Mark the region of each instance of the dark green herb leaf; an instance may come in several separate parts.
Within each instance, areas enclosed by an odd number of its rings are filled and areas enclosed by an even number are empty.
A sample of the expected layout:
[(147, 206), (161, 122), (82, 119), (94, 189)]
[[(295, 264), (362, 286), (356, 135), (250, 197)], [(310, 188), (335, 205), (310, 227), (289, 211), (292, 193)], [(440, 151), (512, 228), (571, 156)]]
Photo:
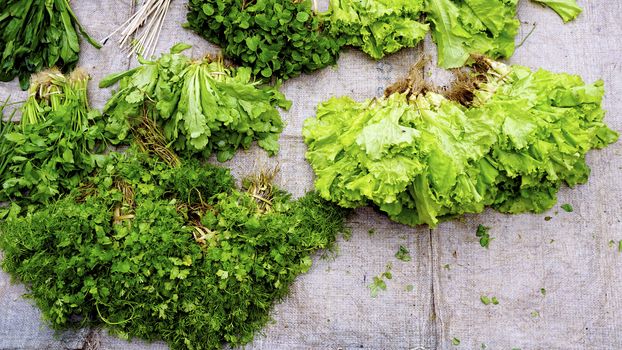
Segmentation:
[(412, 258), (411, 257), (409, 251), (405, 247), (400, 245), (398, 252), (395, 255), (396, 258), (402, 261), (406, 262), (411, 261)]

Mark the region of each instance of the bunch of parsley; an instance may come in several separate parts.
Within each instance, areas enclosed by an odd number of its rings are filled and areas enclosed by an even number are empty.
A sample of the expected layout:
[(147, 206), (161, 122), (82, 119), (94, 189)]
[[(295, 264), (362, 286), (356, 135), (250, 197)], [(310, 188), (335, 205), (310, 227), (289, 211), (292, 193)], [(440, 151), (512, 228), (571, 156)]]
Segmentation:
[(93, 171), (104, 158), (102, 154), (106, 147), (106, 139), (104, 135), (104, 122), (99, 112), (90, 108), (86, 90), (89, 77), (83, 70), (77, 69), (70, 75), (64, 75), (54, 69), (37, 74), (33, 77), (28, 99), (22, 107), (22, 118), (20, 123), (16, 124), (11, 121), (3, 121), (0, 133), (0, 154), (2, 158), (0, 165), (0, 202), (9, 201), (17, 201), (28, 204), (46, 203), (62, 194), (67, 193), (80, 184), (81, 180)]
[(0, 81), (10, 81), (19, 76), (21, 86), (25, 91), (28, 87), (30, 75), (50, 67), (61, 67), (66, 70), (74, 69), (79, 57), (80, 47), (78, 32), (90, 43), (98, 49), (102, 46), (89, 36), (79, 22), (67, 0), (2, 0), (0, 4), (0, 52), (2, 56), (0, 63)]
[(336, 63), (341, 46), (334, 37), (324, 32), (322, 19), (313, 12), (311, 0), (294, 1), (289, 0), (189, 0), (188, 26), (208, 40), (222, 47), (224, 55), (244, 66), (252, 67), (252, 75), (265, 78), (275, 77), (286, 79), (297, 76), (303, 72), (311, 72)]
[[(164, 340), (174, 349), (220, 349), (225, 341), (235, 346), (248, 343), (270, 318), (269, 312), (273, 304), (287, 294), (289, 286), (299, 274), (307, 271), (312, 264), (311, 253), (331, 247), (337, 233), (344, 229), (344, 211), (323, 201), (314, 193), (292, 201), (288, 194), (277, 189), (262, 197), (255, 192), (235, 189), (229, 170), (184, 159), (176, 168), (131, 149), (124, 154), (113, 153), (101, 170), (68, 196), (25, 217), (12, 214), (0, 224), (0, 246), (4, 251), (3, 268), (19, 281), (29, 286), (30, 294), (54, 329), (89, 326), (102, 326), (124, 338), (138, 337), (148, 340)], [(259, 202), (270, 205), (260, 210)]]
[(129, 71), (111, 75), (101, 82), (99, 86), (106, 87), (120, 81), (120, 89), (106, 104), (104, 111), (110, 121), (106, 131), (119, 141), (125, 140), (135, 126), (147, 115), (161, 127), (167, 141), (176, 152), (183, 153), (200, 153), (206, 157), (217, 152), (218, 161), (230, 160), (238, 148), (248, 148), (254, 140), (272, 155), (279, 151), (278, 139), (284, 125), (277, 107), (288, 108), (292, 105), (276, 87), (259, 85), (252, 80), (249, 68), (227, 68), (220, 59), (205, 58), (196, 62), (180, 53), (191, 46), (178, 44), (156, 61), (139, 60), (143, 65)]

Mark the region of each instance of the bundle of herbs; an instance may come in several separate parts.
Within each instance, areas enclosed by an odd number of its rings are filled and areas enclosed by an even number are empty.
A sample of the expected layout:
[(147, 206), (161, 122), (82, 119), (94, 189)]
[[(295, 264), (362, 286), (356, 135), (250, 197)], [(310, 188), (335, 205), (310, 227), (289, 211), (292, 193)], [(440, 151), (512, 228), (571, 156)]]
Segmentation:
[(219, 161), (229, 161), (240, 147), (248, 149), (254, 140), (272, 155), (279, 151), (278, 139), (284, 125), (277, 107), (288, 108), (292, 105), (276, 87), (259, 85), (252, 80), (250, 68), (234, 68), (225, 66), (221, 58), (210, 58), (194, 61), (180, 53), (190, 46), (179, 44), (172, 48), (170, 54), (165, 54), (155, 61), (140, 59), (142, 65), (126, 72), (110, 75), (99, 84), (103, 88), (120, 81), (119, 89), (105, 106), (104, 112), (110, 121), (106, 131), (119, 142), (125, 140), (130, 134), (130, 130), (142, 122), (144, 114), (148, 116), (162, 129), (165, 139), (175, 151), (185, 154), (200, 153), (206, 157), (215, 152)]
[(335, 64), (341, 47), (334, 37), (324, 32), (322, 20), (313, 10), (311, 0), (190, 0), (187, 26), (211, 42), (222, 47), (224, 55), (239, 64), (252, 68), (252, 74), (261, 78), (275, 77), (285, 79), (295, 77), (304, 72), (311, 72)]
[(579, 76), (549, 72), (544, 70), (534, 71), (522, 66), (508, 66), (480, 57), (477, 69), (459, 79), (456, 87), (445, 93), (450, 99), (433, 91), (422, 80), (423, 74), (413, 74), (409, 81), (393, 86), (387, 97), (363, 102), (356, 102), (348, 97), (334, 98), (319, 105), (316, 118), (306, 120), (303, 132), (308, 149), (307, 157), (317, 176), (315, 185), (322, 197), (350, 209), (372, 203), (388, 214), (393, 220), (410, 225), (427, 224), (434, 227), (441, 220), (465, 213), (479, 213), (488, 205), (504, 213), (543, 212), (556, 204), (559, 187), (564, 183), (572, 187), (587, 182), (590, 172), (585, 157), (589, 150), (603, 148), (617, 141), (618, 135), (603, 123), (605, 113), (601, 107), (604, 90), (602, 81), (586, 85)]
[(30, 75), (50, 67), (59, 67), (67, 71), (74, 68), (79, 58), (80, 46), (78, 32), (93, 46), (100, 48), (100, 44), (90, 37), (80, 23), (70, 6), (68, 0), (5, 0), (0, 3), (0, 51), (2, 55), (0, 61), (0, 81), (10, 81), (19, 76), (21, 86), (25, 91), (28, 87)]
[[(285, 79), (322, 68), (335, 63), (342, 46), (358, 47), (376, 60), (407, 47), (414, 47), (420, 43), (430, 28), (434, 40), (438, 46), (439, 66), (445, 68), (461, 67), (469, 62), (471, 54), (487, 55), (494, 58), (511, 57), (515, 48), (514, 42), (520, 23), (516, 17), (518, 0), (331, 0), (328, 11), (321, 13), (312, 10), (311, 1), (275, 0), (190, 0), (187, 26), (210, 41), (222, 47), (225, 55), (242, 65), (252, 67), (252, 74), (265, 78), (273, 76)], [(533, 0), (553, 8), (566, 21), (572, 20), (582, 12), (575, 0), (549, 1), (545, 0)]]
[(273, 304), (285, 296), (296, 276), (309, 270), (312, 264), (311, 254), (317, 250), (330, 248), (339, 232), (344, 230), (344, 211), (311, 193), (297, 200), (272, 185), (270, 174), (252, 178), (245, 182), (247, 189), (237, 190), (228, 170), (196, 161), (180, 159), (176, 167), (156, 157), (149, 157), (132, 146), (127, 153), (113, 153), (100, 171), (64, 198), (24, 217), (11, 214), (0, 225), (0, 247), (4, 252), (3, 268), (17, 280), (28, 286), (30, 297), (34, 299), (48, 322), (55, 330), (71, 327), (100, 326), (123, 338), (138, 337), (149, 341), (164, 340), (173, 349), (220, 349), (225, 342), (235, 345), (247, 344), (270, 318), (269, 312)]
[(55, 69), (33, 75), (28, 98), (21, 109), (22, 115), (19, 125), (9, 121), (3, 122), (0, 148), (4, 157), (0, 169), (0, 202), (9, 201), (17, 201), (26, 204), (46, 203), (78, 186), (83, 178), (90, 174), (103, 160), (107, 144), (104, 134), (105, 124), (99, 112), (90, 108), (87, 93), (87, 85), (90, 78), (84, 70), (76, 69), (69, 75), (64, 75)]

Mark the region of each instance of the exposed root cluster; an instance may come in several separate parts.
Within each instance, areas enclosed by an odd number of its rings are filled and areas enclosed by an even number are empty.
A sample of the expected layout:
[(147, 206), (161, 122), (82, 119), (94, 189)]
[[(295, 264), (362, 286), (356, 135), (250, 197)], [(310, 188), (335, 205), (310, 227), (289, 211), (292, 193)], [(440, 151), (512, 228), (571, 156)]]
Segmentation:
[(268, 212), (272, 209), (273, 204), (272, 200), (274, 195), (273, 181), (279, 171), (279, 167), (277, 166), (271, 170), (261, 170), (255, 175), (248, 177), (244, 182), (244, 186), (247, 192), (257, 203), (258, 211), (262, 214)]
[(481, 85), (487, 81), (487, 74), (492, 68), (490, 60), (484, 56), (476, 55), (471, 58), (473, 62), (469, 68), (454, 69), (452, 72), (455, 78), (453, 82), (447, 87), (439, 87), (425, 80), (424, 67), (431, 59), (427, 56), (423, 56), (412, 66), (407, 77), (394, 83), (385, 90), (385, 98), (395, 93), (407, 94), (409, 100), (413, 100), (416, 96), (430, 92), (438, 93), (450, 100), (455, 101), (465, 106), (471, 106), (474, 98), (474, 93)]
[(163, 161), (172, 167), (178, 167), (181, 163), (179, 157), (170, 149), (160, 128), (155, 121), (148, 116), (146, 111), (145, 111), (141, 120), (133, 129), (136, 143), (142, 152), (155, 156)]

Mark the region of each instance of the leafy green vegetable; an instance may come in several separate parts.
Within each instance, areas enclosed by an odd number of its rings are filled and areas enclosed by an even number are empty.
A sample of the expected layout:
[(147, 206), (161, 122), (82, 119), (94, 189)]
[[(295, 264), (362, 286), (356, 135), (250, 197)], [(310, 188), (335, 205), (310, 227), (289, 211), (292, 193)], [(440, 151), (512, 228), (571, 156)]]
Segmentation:
[(317, 176), (315, 186), (323, 198), (350, 209), (372, 203), (387, 213), (395, 221), (411, 225), (427, 224), (433, 227), (441, 220), (465, 213), (479, 213), (488, 205), (504, 213), (543, 212), (556, 204), (556, 194), (563, 183), (572, 187), (586, 182), (590, 172), (584, 156), (592, 149), (601, 149), (618, 140), (618, 134), (603, 124), (604, 112), (601, 107), (604, 90), (602, 81), (587, 85), (577, 76), (532, 70), (519, 66), (509, 66), (486, 60), (486, 70), (474, 74), (478, 86), (468, 93), (473, 97), (468, 107), (435, 93), (395, 92), (388, 97), (359, 103), (347, 97), (333, 98), (318, 107), (317, 116), (306, 121), (303, 130), (304, 139), (309, 148), (306, 156)]
[(18, 201), (24, 204), (46, 203), (73, 189), (103, 161), (106, 142), (104, 135), (105, 122), (98, 111), (90, 109), (87, 94), (87, 84), (90, 77), (80, 68), (67, 77), (57, 70), (53, 69), (33, 76), (28, 99), (22, 107), (21, 126), (14, 126), (12, 122), (2, 122), (2, 136), (0, 140), (0, 151), (3, 157), (0, 169), (0, 202), (9, 201)]
[(489, 245), (490, 241), (494, 238), (490, 238), (489, 231), (490, 227), (487, 227), (480, 224), (477, 229), (476, 233), (476, 237), (480, 238), (480, 245), (484, 248), (489, 249)]
[(5, 135), (12, 133), (16, 128), (15, 124), (12, 120), (13, 114), (9, 116), (9, 120), (4, 120), (5, 118), (4, 111), (8, 104), (8, 99), (1, 104), (0, 105), (0, 180), (4, 177), (6, 167), (10, 164), (12, 155), (14, 151), (14, 147), (8, 142), (3, 142)]
[(581, 7), (577, 6), (576, 0), (532, 0), (545, 5), (552, 9), (562, 18), (564, 22), (568, 22), (576, 18), (582, 11)]
[(180, 53), (191, 46), (179, 44), (172, 48), (170, 54), (165, 54), (155, 61), (140, 59), (142, 66), (126, 72), (114, 74), (101, 80), (100, 87), (106, 87), (120, 81), (120, 89), (106, 104), (104, 112), (110, 119), (107, 131), (118, 141), (126, 140), (132, 129), (146, 117), (155, 121), (162, 129), (166, 139), (177, 152), (201, 153), (206, 157), (216, 151), (219, 162), (231, 159), (238, 148), (248, 148), (255, 139), (258, 144), (272, 155), (279, 151), (278, 138), (284, 126), (276, 107), (289, 108), (291, 104), (276, 87), (260, 86), (251, 80), (251, 71), (247, 68), (226, 68), (221, 59), (194, 61)]
[(10, 81), (19, 76), (21, 86), (25, 91), (28, 87), (30, 75), (49, 67), (61, 67), (66, 70), (74, 69), (79, 57), (80, 47), (78, 32), (93, 46), (100, 48), (100, 44), (90, 37), (78, 21), (67, 0), (5, 0), (0, 3), (0, 50), (2, 54), (0, 62), (0, 81)]
[[(407, 47), (414, 47), (421, 42), (431, 26), (433, 39), (438, 44), (438, 65), (444, 68), (455, 68), (464, 66), (474, 54), (498, 58), (511, 57), (515, 48), (514, 42), (520, 23), (516, 17), (518, 0), (331, 0), (327, 12), (316, 14), (311, 9), (311, 1), (273, 0), (258, 0), (250, 2), (243, 0), (191, 0), (189, 4), (188, 22), (187, 26), (213, 43), (222, 47), (224, 54), (244, 66), (251, 67), (253, 75), (263, 78), (276, 77), (285, 79), (297, 76), (302, 72), (310, 72), (334, 64), (342, 46), (352, 46), (360, 48), (374, 59), (378, 59)], [(581, 10), (573, 0), (535, 0), (553, 8), (567, 21), (577, 16)]]
[(565, 211), (569, 213), (574, 211), (574, 209), (572, 205), (568, 204), (564, 204), (560, 206), (562, 207), (561, 208)]
[(495, 58), (502, 57), (509, 57), (513, 54), (515, 46), (514, 39), (518, 32), (520, 23), (516, 18), (516, 10), (517, 0), (426, 0), (426, 7), (427, 17), (432, 25), (432, 36), (438, 47), (438, 65), (443, 68), (454, 68), (463, 66), (474, 53), (485, 55)]
[[(124, 338), (138, 337), (148, 340), (164, 340), (174, 349), (220, 349), (225, 341), (238, 346), (249, 342), (270, 318), (269, 312), (273, 304), (285, 296), (296, 276), (307, 271), (312, 264), (311, 254), (318, 249), (330, 248), (338, 232), (344, 229), (344, 211), (324, 201), (313, 193), (296, 200), (276, 188), (259, 201), (257, 193), (235, 189), (228, 170), (196, 161), (183, 161), (176, 167), (141, 154), (132, 148), (125, 154), (112, 153), (101, 170), (68, 196), (24, 217), (11, 216), (0, 224), (0, 246), (4, 251), (3, 269), (28, 286), (30, 295), (36, 302), (48, 323), (57, 330), (69, 327), (102, 326)], [(270, 202), (269, 208), (260, 210), (259, 202)]]
[(424, 38), (429, 28), (428, 24), (419, 22), (424, 7), (423, 0), (331, 0), (328, 12), (322, 14), (329, 26), (328, 33), (338, 39), (340, 45), (359, 47), (374, 59), (380, 59), (387, 54), (394, 53), (405, 47), (414, 47)]
[(295, 1), (289, 0), (258, 0), (254, 1), (238, 0), (189, 0), (188, 26), (211, 42), (222, 47), (224, 55), (245, 66), (252, 67), (252, 75), (267, 79), (273, 76), (285, 79), (297, 76), (303, 72), (310, 72), (335, 64), (339, 54), (340, 46), (335, 39), (325, 34), (322, 28), (321, 19), (312, 12), (310, 0)]
[(410, 253), (406, 247), (400, 245), (398, 252), (395, 255), (395, 257), (399, 260), (406, 262), (408, 262), (412, 260)]

